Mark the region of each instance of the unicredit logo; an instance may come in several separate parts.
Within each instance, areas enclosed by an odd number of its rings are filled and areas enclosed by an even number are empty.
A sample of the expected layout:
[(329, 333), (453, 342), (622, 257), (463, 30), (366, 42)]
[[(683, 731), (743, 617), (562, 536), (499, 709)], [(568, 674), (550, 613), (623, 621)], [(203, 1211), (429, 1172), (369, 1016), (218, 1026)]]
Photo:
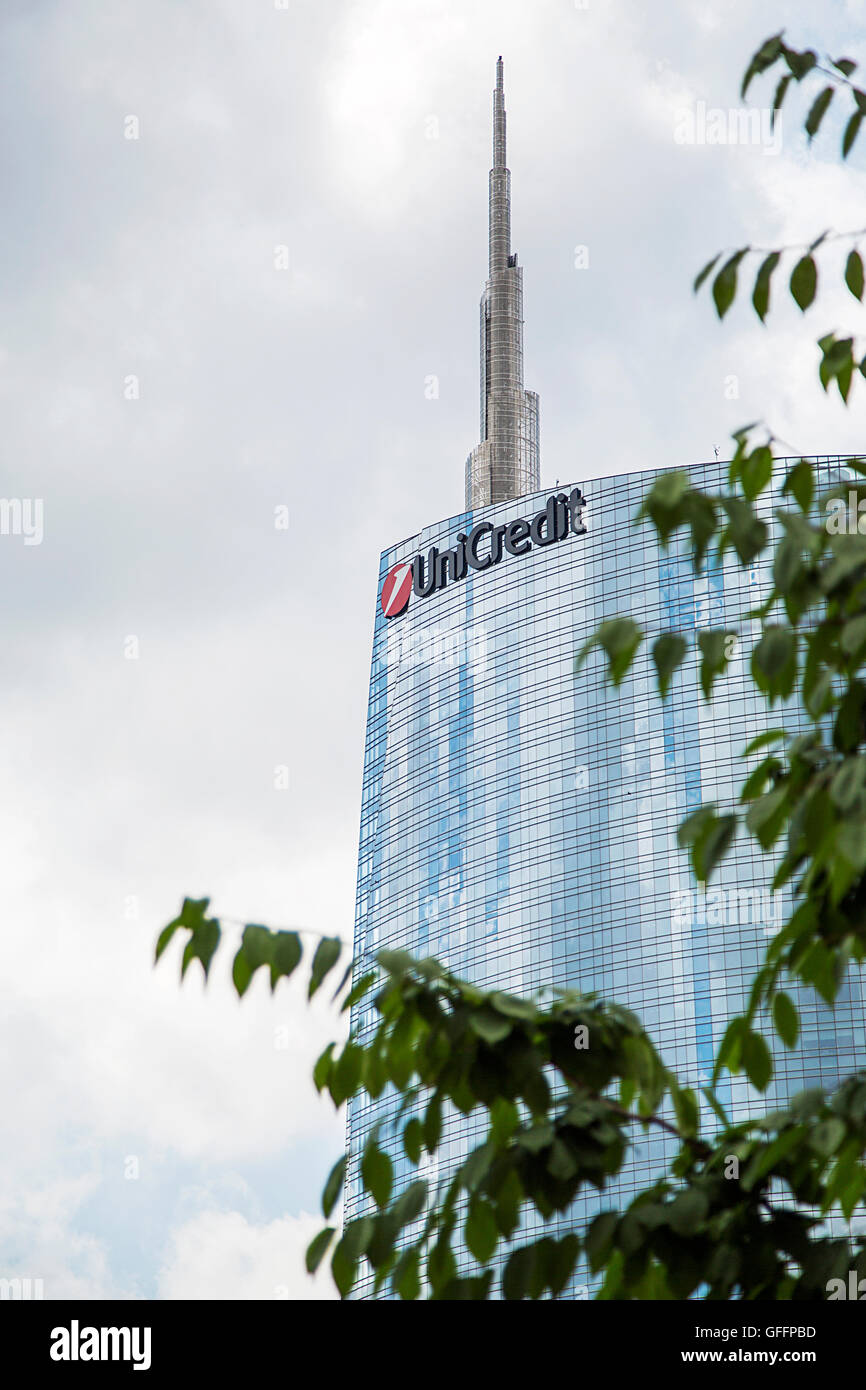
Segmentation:
[(418, 597), (427, 597), (451, 583), (464, 579), (469, 569), (483, 571), (499, 563), (505, 553), (515, 556), (525, 555), (535, 547), (545, 547), (565, 539), (569, 534), (584, 535), (587, 529), (581, 517), (587, 503), (578, 487), (569, 494), (559, 493), (549, 496), (545, 508), (530, 521), (519, 518), (499, 526), (487, 521), (478, 523), (468, 534), (458, 533), (456, 547), (440, 551), (433, 545), (427, 554), (395, 565), (386, 576), (381, 593), (382, 610), (387, 618), (395, 617), (405, 611), (413, 590)]
[(384, 582), (381, 595), (381, 603), (383, 611), (386, 617), (393, 617), (403, 612), (408, 604), (412, 587), (412, 561), (400, 563), (392, 568)]

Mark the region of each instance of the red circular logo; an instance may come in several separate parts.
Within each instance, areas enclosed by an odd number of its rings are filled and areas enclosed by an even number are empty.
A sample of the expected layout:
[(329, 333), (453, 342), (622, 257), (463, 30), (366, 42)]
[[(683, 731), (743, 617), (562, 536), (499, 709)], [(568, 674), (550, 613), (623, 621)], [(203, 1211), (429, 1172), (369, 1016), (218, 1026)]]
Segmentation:
[(381, 593), (381, 604), (383, 612), (387, 618), (396, 616), (403, 612), (408, 605), (412, 586), (412, 561), (400, 563), (394, 566), (386, 577)]

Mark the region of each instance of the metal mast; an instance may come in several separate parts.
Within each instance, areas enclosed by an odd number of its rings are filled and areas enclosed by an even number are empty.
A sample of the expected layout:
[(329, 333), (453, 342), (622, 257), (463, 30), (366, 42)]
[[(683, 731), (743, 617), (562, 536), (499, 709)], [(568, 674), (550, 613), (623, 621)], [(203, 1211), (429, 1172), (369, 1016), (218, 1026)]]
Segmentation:
[(469, 455), (466, 465), (466, 509), (519, 497), (540, 487), (538, 394), (523, 389), (523, 273), (510, 245), (511, 177), (506, 164), (506, 117), (504, 101), (503, 59), (498, 57), (494, 95), (493, 162), (489, 177), (489, 276), (481, 300), (481, 442)]

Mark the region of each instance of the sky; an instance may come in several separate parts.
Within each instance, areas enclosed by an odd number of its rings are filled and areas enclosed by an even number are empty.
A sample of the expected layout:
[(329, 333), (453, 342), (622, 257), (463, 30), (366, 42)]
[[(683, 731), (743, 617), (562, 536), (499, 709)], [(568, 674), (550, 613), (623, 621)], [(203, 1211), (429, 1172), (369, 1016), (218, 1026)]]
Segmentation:
[[(542, 485), (727, 456), (732, 429), (761, 419), (795, 452), (864, 451), (863, 382), (847, 408), (816, 386), (819, 336), (865, 331), (864, 312), (841, 285), (842, 241), (821, 249), (821, 301), (803, 317), (778, 286), (766, 328), (743, 298), (721, 325), (692, 278), (716, 250), (806, 244), (824, 231), (862, 228), (866, 147), (842, 166), (836, 102), (811, 149), (800, 132), (803, 99), (784, 109), (780, 140), (715, 145), (688, 139), (710, 112), (737, 108), (740, 76), (758, 43), (784, 25), (791, 45), (866, 60), (866, 4), (724, 0), (452, 0), (4, 0), (0, 22), (0, 188), (0, 394), (2, 498), (40, 504), (41, 526), (0, 533), (3, 651), (0, 709), (3, 1102), (0, 1153), (0, 1277), (42, 1279), (45, 1298), (333, 1298), (328, 1272), (308, 1280), (302, 1251), (320, 1226), (319, 1191), (342, 1146), (344, 1122), (309, 1080), (315, 1056), (343, 1027), (326, 1000), (307, 1006), (298, 980), (270, 995), (262, 979), (238, 1002), (229, 983), (231, 943), (244, 920), (351, 938), (366, 699), (380, 550), (462, 507), (464, 458), (478, 440), (478, 301), (485, 277), (494, 61), (504, 56), (514, 247), (524, 268), (526, 385), (540, 393)], [(153, 970), (154, 939), (188, 894), (232, 921), (206, 988), (195, 965), (181, 988), (175, 949)], [(763, 79), (749, 95), (755, 109), (769, 108), (774, 81)]]

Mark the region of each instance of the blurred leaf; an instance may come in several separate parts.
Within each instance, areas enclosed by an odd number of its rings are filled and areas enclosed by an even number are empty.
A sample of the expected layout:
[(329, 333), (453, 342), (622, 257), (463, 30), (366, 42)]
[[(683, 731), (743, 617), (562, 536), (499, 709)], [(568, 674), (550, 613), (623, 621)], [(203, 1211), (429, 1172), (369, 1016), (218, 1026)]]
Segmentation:
[(712, 287), (712, 294), (719, 319), (723, 319), (736, 295), (738, 267), (750, 248), (746, 247), (733, 254), (724, 264), (715, 277)]
[(687, 642), (678, 634), (666, 631), (654, 642), (652, 649), (652, 656), (656, 667), (658, 688), (663, 699), (667, 695), (673, 673), (681, 664), (687, 651)]
[(306, 1251), (305, 1262), (308, 1273), (314, 1274), (326, 1253), (336, 1232), (333, 1227), (326, 1227), (315, 1236)]
[(781, 992), (775, 995), (773, 1001), (773, 1019), (776, 1031), (778, 1035), (787, 1048), (795, 1048), (799, 1032), (799, 1016), (796, 1007), (788, 994)]
[(365, 1189), (370, 1192), (379, 1208), (383, 1208), (388, 1204), (393, 1182), (393, 1164), (388, 1154), (380, 1148), (374, 1137), (366, 1144), (361, 1163), (361, 1174)]
[(761, 1034), (750, 1030), (745, 1033), (742, 1039), (742, 1064), (750, 1082), (760, 1091), (765, 1091), (773, 1074), (772, 1058), (765, 1040)]
[[(753, 305), (759, 318), (764, 322), (769, 306), (769, 300), (771, 277), (781, 258), (779, 251), (774, 251), (766, 256), (759, 269), (756, 278), (752, 298)], [(782, 79), (782, 83), (786, 83), (791, 79), (787, 77)]]
[(847, 258), (845, 274), (845, 282), (851, 293), (858, 301), (862, 301), (864, 286), (864, 271), (862, 259), (857, 249), (852, 249)]
[(798, 261), (793, 270), (790, 281), (790, 291), (795, 301), (803, 312), (810, 306), (815, 297), (817, 286), (817, 269), (816, 264), (812, 256), (807, 254)]
[(834, 96), (834, 89), (828, 85), (821, 92), (811, 107), (805, 122), (805, 128), (810, 140), (814, 137), (818, 130), (825, 114)]
[(341, 1193), (345, 1177), (347, 1156), (343, 1155), (334, 1165), (325, 1184), (321, 1201), (324, 1218), (329, 1218)]
[(338, 938), (322, 938), (318, 945), (313, 960), (308, 991), (308, 997), (312, 998), (340, 956), (342, 944)]

